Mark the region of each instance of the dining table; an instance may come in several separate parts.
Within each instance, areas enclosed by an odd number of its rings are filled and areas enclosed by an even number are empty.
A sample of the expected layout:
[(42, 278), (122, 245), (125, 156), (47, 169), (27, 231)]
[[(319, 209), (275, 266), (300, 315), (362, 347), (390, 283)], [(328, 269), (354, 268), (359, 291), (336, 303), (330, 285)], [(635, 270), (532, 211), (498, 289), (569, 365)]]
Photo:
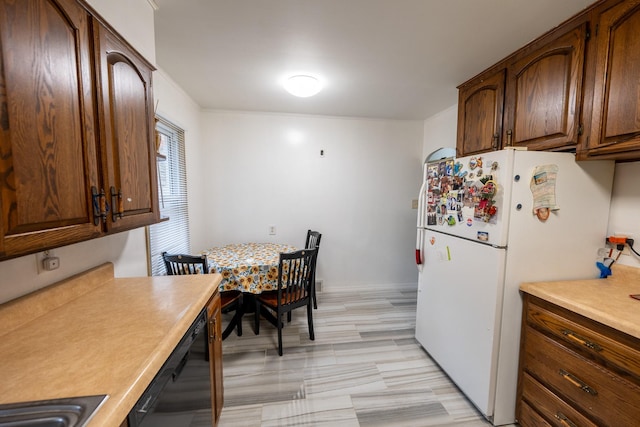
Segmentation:
[(210, 273), (221, 273), (222, 279), (219, 288), (220, 292), (237, 290), (247, 294), (259, 294), (264, 291), (277, 290), (279, 258), (281, 253), (297, 251), (298, 248), (292, 245), (275, 243), (241, 243), (215, 247), (202, 251), (201, 255), (206, 255)]

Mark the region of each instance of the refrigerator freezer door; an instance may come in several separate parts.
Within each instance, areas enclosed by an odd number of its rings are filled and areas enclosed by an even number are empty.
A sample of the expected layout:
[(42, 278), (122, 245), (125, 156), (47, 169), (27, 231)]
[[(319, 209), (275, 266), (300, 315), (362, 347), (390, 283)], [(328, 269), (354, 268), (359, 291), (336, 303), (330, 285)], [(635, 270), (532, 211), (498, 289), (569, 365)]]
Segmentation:
[[(481, 156), (465, 157), (451, 160), (450, 164), (445, 161), (430, 165), (430, 174), (427, 210), (431, 212), (426, 222), (426, 228), (494, 246), (505, 246), (507, 240), (508, 212), (512, 179), (512, 172), (514, 153), (512, 149), (485, 153)], [(432, 179), (437, 172), (440, 179)]]
[(493, 417), (495, 390), (496, 356), (499, 343), (505, 261), (506, 250), (427, 230), (424, 247), (424, 270), (420, 277), (417, 306), (416, 338), (430, 355), (486, 417)]

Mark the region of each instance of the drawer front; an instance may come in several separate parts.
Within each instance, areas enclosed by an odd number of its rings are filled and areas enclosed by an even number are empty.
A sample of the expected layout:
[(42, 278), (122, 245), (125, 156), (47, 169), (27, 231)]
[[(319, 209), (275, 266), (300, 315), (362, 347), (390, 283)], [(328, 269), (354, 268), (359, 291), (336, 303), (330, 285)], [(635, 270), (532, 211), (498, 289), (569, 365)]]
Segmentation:
[[(549, 421), (551, 426), (564, 427), (573, 427), (577, 426), (588, 427), (597, 427), (597, 425), (591, 422), (577, 411), (529, 375), (525, 373), (522, 378), (522, 398), (542, 415), (542, 417)], [(524, 402), (522, 410), (524, 413)]]
[(534, 377), (565, 400), (573, 402), (580, 411), (591, 418), (598, 420), (606, 420), (605, 425), (619, 426), (636, 425), (640, 417), (640, 388), (636, 385), (619, 377), (613, 373), (587, 360), (553, 340), (529, 327), (525, 331), (526, 335), (524, 349), (525, 353), (523, 368)]
[(527, 323), (535, 328), (553, 336), (559, 340), (577, 349), (583, 354), (587, 355), (608, 367), (622, 372), (622, 374), (630, 373), (640, 382), (640, 342), (634, 338), (573, 313), (543, 302), (539, 304), (531, 303), (527, 304)]
[(522, 403), (518, 420), (518, 424), (522, 427), (552, 427), (552, 423), (551, 425), (534, 410), (529, 406), (525, 403)]

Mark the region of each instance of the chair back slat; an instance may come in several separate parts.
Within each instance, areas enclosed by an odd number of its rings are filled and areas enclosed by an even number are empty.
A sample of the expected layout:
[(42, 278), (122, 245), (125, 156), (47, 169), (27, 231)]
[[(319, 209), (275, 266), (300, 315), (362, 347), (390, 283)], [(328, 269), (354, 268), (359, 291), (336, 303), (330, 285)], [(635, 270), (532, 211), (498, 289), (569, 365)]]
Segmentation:
[(317, 253), (317, 249), (305, 249), (293, 252), (280, 254), (278, 281), (278, 305), (302, 305), (307, 301), (312, 291), (312, 281)]
[(168, 275), (178, 275), (201, 274), (205, 274), (209, 273), (209, 270), (206, 256), (204, 255), (197, 256), (184, 254), (168, 254), (164, 251), (162, 254), (165, 264), (166, 270)]
[(319, 249), (320, 242), (322, 235), (319, 231), (308, 230), (306, 239), (305, 244), (305, 248), (310, 249)]

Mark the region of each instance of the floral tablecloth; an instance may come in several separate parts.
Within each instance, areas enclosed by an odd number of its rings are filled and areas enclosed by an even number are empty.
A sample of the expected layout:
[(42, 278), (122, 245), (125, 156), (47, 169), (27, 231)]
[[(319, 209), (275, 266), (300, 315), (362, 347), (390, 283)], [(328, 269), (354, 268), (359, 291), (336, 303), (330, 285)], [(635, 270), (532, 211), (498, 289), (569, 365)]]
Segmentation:
[(210, 273), (221, 273), (222, 281), (219, 287), (220, 291), (238, 290), (255, 294), (265, 291), (277, 289), (279, 254), (283, 252), (292, 252), (298, 249), (294, 246), (274, 243), (246, 243), (242, 244), (232, 244), (220, 247), (216, 247), (203, 251), (202, 254), (207, 256)]

